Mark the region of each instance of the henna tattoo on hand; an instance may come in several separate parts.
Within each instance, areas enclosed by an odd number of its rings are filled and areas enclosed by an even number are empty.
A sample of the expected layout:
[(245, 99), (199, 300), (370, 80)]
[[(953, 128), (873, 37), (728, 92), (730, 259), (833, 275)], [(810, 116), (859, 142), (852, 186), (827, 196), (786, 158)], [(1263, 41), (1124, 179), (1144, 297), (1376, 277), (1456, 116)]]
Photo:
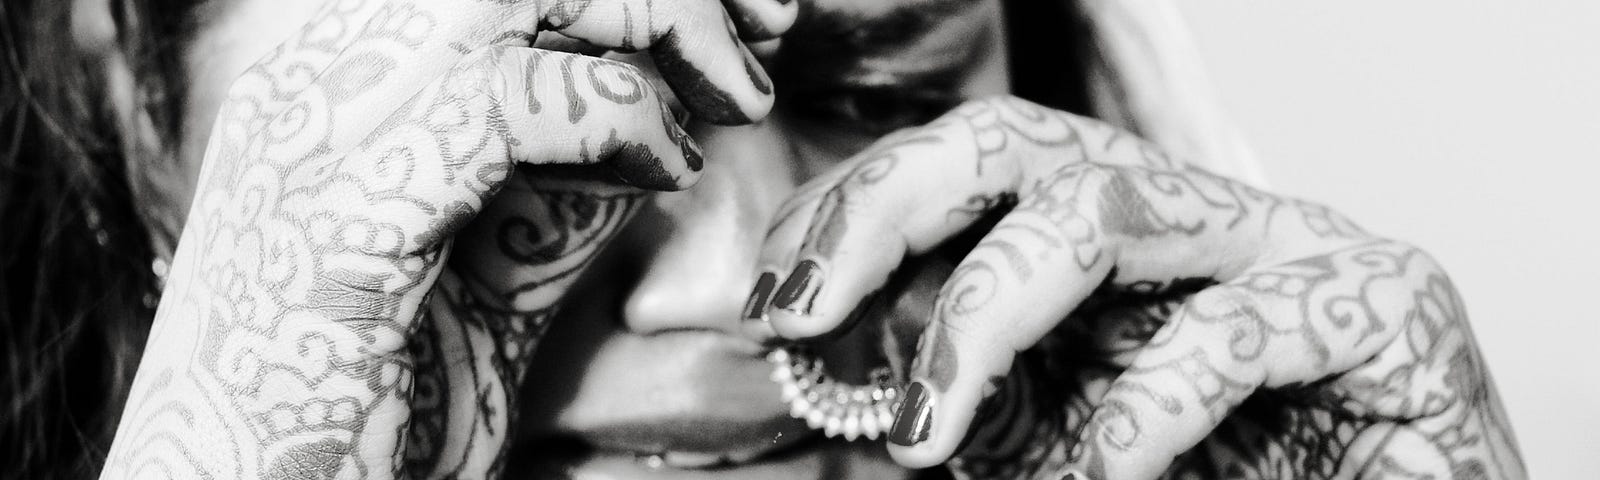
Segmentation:
[[(644, 103), (646, 86), (613, 65), (590, 61), (584, 70), (535, 54), (507, 70), (506, 48), (482, 47), (491, 42), (526, 41), (526, 33), (494, 24), (530, 19), (529, 3), (470, 3), (445, 7), (401, 1), (330, 2), (314, 21), (238, 78), (220, 110), (198, 190), (138, 376), (103, 475), (107, 477), (316, 478), (390, 478), (411, 474), (493, 474), (500, 464), (523, 365), (571, 278), (644, 200), (641, 193), (589, 196), (571, 190), (550, 194), (548, 213), (506, 222), (502, 255), (519, 268), (522, 283), (506, 287), (455, 269), (431, 306), (427, 297), (443, 271), (450, 236), (478, 214), (512, 174), (511, 153), (529, 132), (512, 132), (512, 118), (548, 110), (565, 100), (569, 121), (580, 121), (602, 106)], [(579, 161), (610, 160), (619, 177), (657, 188), (676, 184), (650, 147), (622, 138), (615, 129), (579, 137)], [(514, 102), (506, 85), (562, 67), (567, 78), (588, 86), (589, 93), (555, 97)], [(487, 25), (469, 25), (447, 8), (497, 16)], [(681, 149), (691, 145), (661, 105), (663, 124)], [(582, 15), (585, 2), (567, 1), (557, 14)], [(478, 357), (465, 363), (445, 361), (465, 351)], [(467, 439), (444, 434), (464, 428), (475, 433)]]
[[(1006, 285), (1020, 285), (1064, 260), (1082, 272), (1104, 272), (1105, 283), (1076, 313), (1070, 329), (1094, 331), (1093, 348), (1063, 357), (1115, 369), (1126, 375), (1181, 379), (1159, 391), (1135, 382), (1115, 394), (1149, 399), (1162, 415), (1201, 413), (1222, 425), (1174, 465), (1166, 477), (1317, 478), (1387, 474), (1520, 478), (1526, 475), (1516, 445), (1470, 334), (1460, 302), (1440, 267), (1414, 247), (1375, 237), (1325, 206), (1277, 195), (1192, 167), (1143, 141), (1099, 124), (1009, 98), (974, 101), (918, 131), (944, 131), (959, 121), (974, 147), (976, 177), (1024, 173), (1014, 204), (1003, 194), (976, 195), (950, 208), (946, 217), (958, 223), (1001, 210), (1008, 220), (989, 230), (941, 290), (928, 345), (919, 345), (928, 378), (942, 392), (958, 371), (943, 318), (986, 309)], [(1062, 404), (1099, 407), (1095, 418), (1054, 424), (1106, 436), (1087, 443), (1046, 428), (1011, 430), (1049, 444), (1070, 446), (1071, 456), (1028, 458), (1051, 468), (1004, 469), (993, 463), (961, 458), (952, 463), (962, 477), (1055, 478), (1070, 461), (1100, 479), (1107, 448), (1134, 444), (1147, 435), (1130, 406), (1100, 402), (1106, 392), (1083, 390)], [(840, 179), (812, 226), (810, 243), (825, 245), (852, 225), (830, 225), (847, 210), (849, 193), (864, 188)], [(1136, 367), (1128, 360), (1140, 351), (1174, 345), (1174, 336), (1155, 332), (1199, 329), (1220, 342)], [(1207, 271), (1184, 270), (1210, 254), (1226, 250), (1267, 252)], [(1022, 406), (984, 407), (983, 416), (1019, 411)], [(1272, 358), (1271, 370), (1257, 366)]]
[[(517, 423), (516, 409), (524, 371), (557, 308), (557, 303), (583, 269), (643, 205), (647, 197), (639, 192), (604, 193), (616, 187), (569, 181), (535, 180), (539, 172), (526, 168), (513, 182), (504, 201), (497, 202), (481, 221), (464, 232), (467, 250), (460, 250), (436, 296), (430, 326), (421, 332), (412, 351), (417, 352), (419, 386), (430, 370), (450, 383), (451, 398), (472, 400), (413, 413), (412, 439), (427, 439), (413, 442), (408, 452), (408, 466), (413, 473), (427, 473), (429, 478), (453, 478), (473, 475), (472, 465), (487, 463), (489, 477), (494, 478), (505, 466)], [(453, 328), (458, 361), (426, 363), (426, 343), (453, 335), (427, 335), (432, 329)], [(439, 458), (440, 452), (451, 452), (454, 458)]]

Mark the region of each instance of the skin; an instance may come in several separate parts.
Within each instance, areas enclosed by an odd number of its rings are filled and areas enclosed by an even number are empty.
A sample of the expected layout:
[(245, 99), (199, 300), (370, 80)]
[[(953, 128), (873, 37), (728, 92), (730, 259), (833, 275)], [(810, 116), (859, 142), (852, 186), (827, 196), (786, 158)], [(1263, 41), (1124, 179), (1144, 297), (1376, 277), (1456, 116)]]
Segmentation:
[[(1082, 140), (1026, 147), (1034, 132), (982, 111), (1008, 84), (997, 7), (991, 2), (819, 1), (811, 24), (797, 21), (797, 4), (771, 1), (661, 1), (473, 2), (439, 9), (423, 2), (371, 1), (350, 10), (262, 0), (212, 6), (191, 49), (189, 116), (179, 152), (196, 180), (191, 210), (149, 345), (104, 476), (422, 478), (709, 476), (715, 471), (641, 468), (636, 453), (725, 451), (671, 435), (735, 424), (740, 431), (709, 436), (800, 452), (723, 472), (726, 477), (891, 478), (906, 473), (871, 442), (795, 447), (808, 432), (782, 417), (760, 353), (775, 334), (810, 337), (842, 324), (842, 306), (879, 287), (903, 255), (872, 255), (845, 269), (863, 241), (899, 240), (905, 253), (923, 252), (975, 219), (1014, 205), (1044, 221), (1076, 222), (1121, 244), (1057, 238), (1067, 262), (1015, 264), (1007, 246), (981, 245), (963, 265), (937, 269), (889, 296), (903, 300), (939, 296), (937, 314), (901, 308), (929, 327), (912, 371), (936, 392), (930, 437), (914, 449), (889, 448), (900, 464), (926, 467), (951, 458), (975, 412), (989, 419), (965, 452), (951, 464), (963, 476), (1012, 476), (996, 468), (1021, 468), (1040, 477), (1086, 470), (1112, 477), (1155, 475), (1131, 468), (1184, 451), (1175, 444), (1104, 450), (1095, 432), (1110, 432), (1138, 388), (1107, 388), (1162, 371), (1152, 352), (1216, 347), (1149, 336), (1204, 321), (1179, 278), (1229, 285), (1270, 273), (1343, 278), (1383, 277), (1361, 262), (1322, 262), (1346, 269), (1315, 275), (1292, 269), (1288, 252), (1356, 256), (1334, 245), (1407, 259), (1395, 293), (1443, 275), (1408, 247), (1307, 234), (1270, 245), (1260, 239), (1288, 221), (1238, 220), (1255, 231), (1199, 231), (1167, 214), (1194, 199), (1148, 197), (1156, 182), (1129, 173), (1108, 216), (1072, 217), (1083, 178), (1122, 178), (1061, 159), (1154, 157), (1184, 180), (1269, 205), (1277, 197), (1185, 169), (1153, 152), (1092, 152)], [(1237, 439), (1333, 438), (1325, 448), (1381, 466), (1414, 464), (1383, 460), (1453, 427), (1472, 424), (1503, 455), (1481, 462), (1491, 477), (1519, 477), (1521, 465), (1479, 360), (1452, 370), (1455, 388), (1386, 421), (1335, 428), (1305, 402), (1253, 400), (1235, 410), (1155, 389), (1222, 423), (1171, 471), (1247, 471), (1260, 478), (1300, 477), (1316, 468), (1354, 476), (1354, 467), (1307, 464), (1270, 472), (1287, 449), (1239, 451)], [(1389, 335), (1419, 322), (1382, 308), (1385, 336), (1329, 347), (1343, 359), (1394, 345), (1443, 345), (1416, 358), (1477, 358), (1457, 302), (1409, 344)], [(828, 31), (894, 15), (899, 7), (943, 14), (899, 41), (859, 51), (828, 45)], [(1289, 372), (1258, 384), (1363, 413), (1397, 403), (1318, 381), (1315, 363)], [(765, 322), (746, 319), (747, 298), (760, 273), (775, 273), (775, 290), (804, 258), (816, 261), (823, 283), (800, 290)], [(824, 354), (843, 376), (872, 367), (870, 339), (845, 334)], [(931, 205), (920, 241), (904, 241), (882, 209), (901, 201)], [(1211, 424), (1142, 414), (1139, 438), (1205, 436)], [(1005, 297), (1066, 298), (1032, 321), (991, 322)], [(1175, 254), (1204, 240), (1239, 253), (1233, 264)], [(889, 186), (952, 176), (947, 197), (932, 199)], [(1262, 305), (1278, 329), (1320, 324), (1278, 304)], [(1074, 335), (1046, 334), (1086, 296), (1099, 310), (1074, 313)], [(1416, 377), (1383, 373), (1429, 363), (1392, 352), (1380, 379)], [(954, 159), (918, 151), (953, 142), (982, 154)], [(984, 339), (955, 333), (1005, 327), (1038, 334)], [(1224, 373), (1268, 375), (1256, 363), (1210, 364)], [(575, 437), (592, 452), (570, 456), (548, 447)], [(1036, 177), (1033, 190), (995, 180), (1023, 170)], [(1030, 289), (989, 283), (1023, 273), (1037, 275)], [(383, 39), (342, 27), (381, 20)], [(593, 58), (596, 45), (646, 53)], [(1440, 448), (1461, 465), (1482, 450)], [(913, 128), (970, 99), (967, 106), (926, 128)], [(785, 33), (782, 56), (776, 44), (739, 45)], [(1004, 340), (1003, 355), (971, 355)], [(984, 328), (950, 329), (959, 315)], [(252, 64), (284, 37), (292, 38), (262, 62)], [(1454, 299), (1452, 290), (1432, 288), (1431, 298)], [(1096, 287), (1114, 266), (1111, 292)], [(1012, 351), (1041, 362), (1011, 362)], [(1241, 400), (1244, 386), (1220, 399)]]
[[(691, 109), (711, 121), (744, 122), (770, 109), (770, 84), (720, 18), (720, 5), (700, 3), (701, 11), (658, 13), (648, 3), (590, 2), (455, 5), (370, 2), (327, 5), (298, 33), (234, 80), (222, 102), (184, 235), (104, 476), (325, 477), (358, 478), (497, 476), (502, 466), (516, 383), (532, 346), (576, 273), (642, 203), (641, 189), (679, 189), (694, 183), (704, 163), (696, 146), (675, 122), (669, 107), (637, 68), (607, 60), (527, 47), (537, 28), (617, 49), (655, 46)], [(449, 266), (450, 237), (478, 214), (561, 236), (546, 240), (501, 235), (507, 259), (463, 254)], [(619, 32), (605, 19), (607, 10), (639, 11), (643, 25), (624, 24)], [(511, 179), (514, 165), (580, 164)], [(542, 132), (571, 141), (523, 142), (513, 132)], [(489, 204), (491, 197), (524, 201), (511, 211)], [(677, 41), (704, 47), (686, 52)], [(584, 178), (619, 179), (624, 186)]]
[[(851, 161), (855, 166), (820, 183), (782, 222), (809, 226), (794, 255), (807, 300), (768, 312), (778, 333), (802, 339), (839, 326), (842, 308), (883, 282), (904, 256), (920, 256), (989, 213), (1000, 217), (946, 279), (911, 366), (912, 393), (892, 432), (890, 451), (901, 464), (919, 466), (946, 462), (971, 441), (981, 446), (955, 465), (972, 477), (1093, 478), (1341, 478), (1400, 476), (1518, 479), (1526, 475), (1508, 424), (1471, 334), (1461, 301), (1441, 267), (1418, 248), (1368, 233), (1324, 206), (1271, 194), (1201, 170), (1102, 123), (1004, 96), (970, 102), (927, 126), (899, 132)], [(1057, 334), (1082, 343), (1053, 351), (1076, 350), (1077, 365), (1042, 367), (1017, 357)], [(1038, 408), (1045, 422), (1003, 413)], [(1055, 388), (1054, 396), (1018, 390)], [(928, 168), (906, 167), (912, 157)], [(945, 185), (936, 194), (921, 185)]]

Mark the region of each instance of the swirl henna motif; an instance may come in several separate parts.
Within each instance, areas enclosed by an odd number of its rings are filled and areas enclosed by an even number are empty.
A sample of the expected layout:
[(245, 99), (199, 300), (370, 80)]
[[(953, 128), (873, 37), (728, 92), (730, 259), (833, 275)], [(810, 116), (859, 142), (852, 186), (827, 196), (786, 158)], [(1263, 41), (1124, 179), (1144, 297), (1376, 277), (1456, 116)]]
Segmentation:
[[(958, 478), (1098, 478), (1133, 475), (1173, 478), (1341, 478), (1387, 475), (1414, 477), (1523, 478), (1524, 468), (1453, 288), (1439, 266), (1415, 247), (1373, 236), (1325, 206), (1269, 193), (1204, 171), (1105, 124), (1006, 97), (971, 102), (926, 126), (898, 133), (790, 202), (817, 206), (801, 255), (867, 248), (846, 232), (877, 227), (850, 223), (907, 219), (894, 233), (907, 236), (907, 244), (930, 245), (953, 240), (939, 221), (985, 231), (942, 287), (928, 329), (920, 338), (913, 378), (930, 385), (931, 395), (954, 395), (986, 376), (977, 412), (938, 412), (975, 419), (950, 465)], [(1010, 372), (983, 372), (983, 355), (960, 357), (965, 342), (983, 341), (983, 349), (1014, 339), (974, 321), (1018, 322), (1016, 302), (1054, 302), (1067, 297), (1077, 309), (1039, 344), (1018, 354)], [(913, 389), (917, 402), (898, 413), (898, 446), (917, 450), (929, 437), (928, 421), (941, 419)], [(952, 200), (919, 190), (915, 185), (973, 183)], [(1173, 442), (1176, 458), (1164, 474), (1151, 461)], [(934, 157), (920, 162), (883, 162), (897, 151)], [(896, 139), (933, 135), (928, 145), (897, 145)], [(1040, 278), (1070, 278), (1085, 285), (1040, 285)], [(1047, 344), (1072, 345), (1042, 356), (1037, 351)], [(929, 203), (943, 208), (931, 216), (918, 210)], [(861, 182), (855, 172), (868, 170), (875, 181)], [(944, 437), (930, 442), (938, 449), (953, 442)], [(848, 265), (826, 275), (848, 275)]]
[[(624, 27), (627, 44), (647, 48), (668, 29), (648, 2), (571, 0), (554, 2), (480, 1), (452, 5), (360, 0), (328, 3), (307, 25), (235, 80), (218, 114), (198, 188), (151, 337), (103, 475), (107, 477), (311, 478), (480, 477), (499, 471), (521, 373), (560, 298), (583, 267), (647, 198), (632, 187), (575, 185), (551, 180), (511, 182), (514, 161), (604, 163), (620, 179), (654, 188), (681, 188), (682, 174), (665, 171), (662, 147), (697, 171), (702, 161), (657, 94), (631, 66), (524, 47), (533, 35), (522, 26), (542, 24), (581, 36), (610, 23), (590, 16), (626, 12), (639, 17)], [(502, 269), (464, 268), (465, 254), (445, 263), (453, 236), (482, 212), (495, 220), (472, 236)], [(578, 129), (557, 146), (529, 136), (532, 115), (543, 125)], [(487, 205), (506, 186), (536, 208), (509, 214)], [(693, 51), (672, 74), (703, 78), (705, 55)], [(716, 108), (738, 110), (731, 93), (700, 78), (701, 96), (729, 100)]]

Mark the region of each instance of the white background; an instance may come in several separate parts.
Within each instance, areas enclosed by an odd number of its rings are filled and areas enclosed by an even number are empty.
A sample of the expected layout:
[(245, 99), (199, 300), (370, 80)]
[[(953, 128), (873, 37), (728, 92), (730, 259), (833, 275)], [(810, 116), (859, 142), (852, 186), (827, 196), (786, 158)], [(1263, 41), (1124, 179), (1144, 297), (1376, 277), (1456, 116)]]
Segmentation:
[(1600, 2), (1575, 0), (1453, 2), (1442, 0), (1307, 2), (1185, 1), (1179, 1), (1228, 112), (1254, 147), (1275, 190), (1332, 204), (1374, 232), (1411, 241), (1431, 251), (1449, 268), (1468, 305), (1477, 334), (1516, 429), (1533, 479), (1600, 479), (1600, 264), (1600, 99)]

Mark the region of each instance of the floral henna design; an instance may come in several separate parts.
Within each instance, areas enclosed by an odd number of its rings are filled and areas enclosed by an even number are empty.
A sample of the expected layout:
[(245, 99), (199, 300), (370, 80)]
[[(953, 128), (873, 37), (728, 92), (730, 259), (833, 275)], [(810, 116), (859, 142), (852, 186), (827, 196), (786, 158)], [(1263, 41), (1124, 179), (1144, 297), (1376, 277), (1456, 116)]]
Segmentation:
[[(593, 61), (571, 71), (578, 87), (562, 96), (530, 97), (565, 87), (511, 88), (520, 80), (560, 70), (562, 56), (491, 45), (527, 43), (529, 35), (511, 25), (547, 14), (572, 14), (570, 28), (585, 23), (583, 10), (539, 12), (535, 2), (476, 2), (446, 7), (402, 1), (332, 2), (295, 36), (237, 79), (218, 116), (200, 183), (144, 359), (104, 474), (107, 478), (188, 476), (390, 478), (434, 462), (433, 471), (475, 476), (494, 472), (504, 455), (490, 439), (503, 439), (522, 366), (567, 282), (644, 198), (640, 194), (551, 200), (563, 216), (539, 234), (562, 238), (565, 248), (523, 250), (520, 283), (503, 291), (512, 301), (482, 295), (472, 275), (452, 273), (430, 314), (426, 299), (443, 269), (451, 235), (473, 218), (512, 175), (512, 152), (564, 148), (525, 137), (527, 116), (558, 111), (565, 120), (588, 121), (601, 109), (645, 108), (650, 124), (666, 107), (644, 102), (642, 82), (628, 82), (632, 73)], [(665, 145), (639, 143), (639, 132), (593, 131), (578, 135), (578, 153), (559, 160), (609, 161), (619, 177), (648, 186), (677, 188), (678, 178), (661, 170), (662, 147), (685, 149), (690, 143), (672, 123)], [(427, 452), (425, 432), (457, 429), (453, 411), (471, 405), (487, 438), (467, 448), (472, 464), (438, 465), (456, 447), (433, 441), (442, 451)], [(446, 340), (469, 346), (481, 357), (465, 364), (478, 383), (470, 395), (452, 389), (463, 384), (441, 345)], [(408, 426), (415, 416), (416, 445), (407, 446)], [(491, 18), (493, 22), (461, 22), (461, 16)], [(506, 229), (533, 238), (524, 225)], [(443, 320), (437, 311), (452, 312), (455, 322)]]
[[(412, 473), (430, 472), (428, 478), (454, 478), (472, 475), (474, 468), (486, 465), (491, 479), (503, 470), (517, 423), (515, 410), (524, 372), (556, 308), (548, 299), (561, 297), (583, 268), (647, 201), (644, 193), (617, 190), (614, 186), (537, 178), (533, 169), (526, 169), (513, 180), (503, 200), (497, 201), (479, 222), (463, 232), (464, 244), (436, 295), (431, 320), (439, 328), (456, 328), (461, 359), (442, 368), (455, 368), (448, 378), (463, 385), (450, 385), (454, 398), (466, 400), (451, 408), (413, 413), (412, 447), (408, 453)], [(453, 454), (451, 459), (436, 459), (439, 450)], [(418, 343), (426, 344), (430, 336), (420, 334)], [(426, 367), (419, 357), (419, 380)], [(424, 442), (416, 441), (431, 433), (433, 437)], [(418, 430), (419, 423), (432, 430)]]
[[(967, 404), (955, 389), (977, 390), (976, 379), (991, 378), (978, 411), (949, 414), (1007, 418), (1028, 408), (994, 398), (1011, 381), (995, 382), (982, 353), (956, 358), (980, 334), (984, 349), (1037, 336), (1015, 332), (1016, 316), (1039, 315), (1015, 303), (1060, 297), (1077, 309), (1067, 331), (1085, 332), (1092, 347), (1064, 356), (1083, 363), (1055, 371), (1112, 370), (1057, 402), (1081, 413), (1056, 429), (1012, 428), (998, 438), (1031, 438), (1055, 454), (1030, 454), (1015, 450), (987, 457), (968, 452), (954, 464), (963, 475), (1057, 478), (1064, 474), (1156, 476), (1162, 471), (1148, 460), (1169, 458), (1200, 442), (1168, 472), (1259, 478), (1313, 478), (1381, 472), (1521, 478), (1523, 467), (1452, 288), (1437, 265), (1413, 247), (1375, 237), (1324, 206), (1277, 195), (1192, 167), (1137, 138), (1095, 122), (1008, 98), (971, 102), (932, 124), (900, 134), (900, 139), (934, 131), (941, 146), (917, 151), (972, 151), (972, 155), (930, 159), (921, 174), (905, 163), (869, 162), (865, 155), (845, 170), (881, 164), (893, 181), (861, 185), (845, 174), (826, 178), (821, 201), (805, 243), (840, 251), (863, 246), (836, 246), (863, 218), (885, 218), (849, 198), (873, 198), (872, 207), (916, 219), (931, 218), (989, 228), (941, 289), (930, 330), (922, 335), (913, 377), (933, 387), (935, 409)], [(903, 187), (962, 168), (965, 182), (979, 184), (948, 200)], [(956, 442), (937, 438), (924, 449), (916, 434), (891, 450), (921, 465)], [(935, 231), (940, 238), (906, 238), (908, 244), (931, 245), (948, 239), (941, 226), (896, 225), (904, 236)], [(998, 458), (1027, 458), (1040, 463), (995, 474)], [(921, 431), (941, 414), (901, 411)], [(1061, 285), (1055, 293), (1040, 278), (1068, 278), (1085, 285)], [(1241, 404), (1271, 406), (1257, 417), (1234, 408)], [(963, 446), (1031, 444), (967, 439)], [(976, 222), (992, 213), (1004, 217), (991, 227)], [(919, 216), (925, 204), (941, 205), (938, 215)], [(894, 204), (882, 198), (906, 198), (915, 205)], [(1082, 378), (1052, 375), (1069, 384)]]

